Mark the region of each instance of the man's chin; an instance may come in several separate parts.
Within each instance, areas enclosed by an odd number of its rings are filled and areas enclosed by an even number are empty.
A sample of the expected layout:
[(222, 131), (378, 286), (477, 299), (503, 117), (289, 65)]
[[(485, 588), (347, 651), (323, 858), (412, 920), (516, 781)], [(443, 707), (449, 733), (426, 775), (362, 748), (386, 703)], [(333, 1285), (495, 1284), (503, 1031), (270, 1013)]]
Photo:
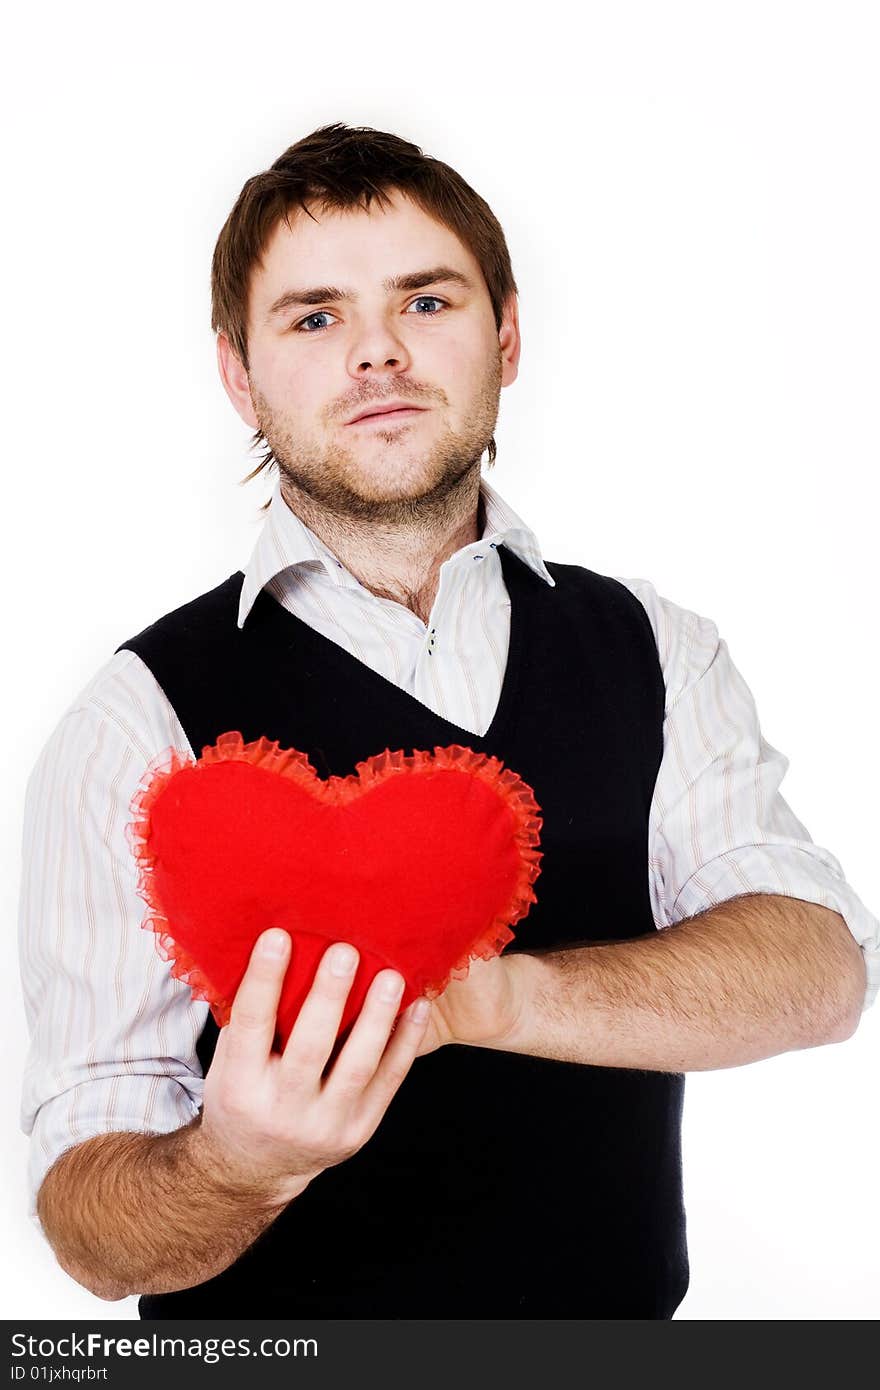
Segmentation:
[(386, 467), (371, 472), (367, 467), (354, 473), (346, 480), (351, 493), (364, 503), (413, 505), (438, 500), (453, 491), (473, 469), (479, 466), (479, 460), (475, 463), (441, 467), (428, 467), (417, 464), (409, 468), (402, 466), (391, 470)]
[(479, 473), (481, 455), (470, 461), (396, 457), (392, 464), (388, 457), (376, 459), (373, 467), (368, 459), (356, 460), (350, 457), (345, 460), (336, 460), (317, 473), (300, 474), (279, 462), (291, 504), (296, 493), (307, 497), (312, 504), (340, 517), (348, 516), (366, 520), (393, 522), (409, 520), (443, 506), (474, 472)]

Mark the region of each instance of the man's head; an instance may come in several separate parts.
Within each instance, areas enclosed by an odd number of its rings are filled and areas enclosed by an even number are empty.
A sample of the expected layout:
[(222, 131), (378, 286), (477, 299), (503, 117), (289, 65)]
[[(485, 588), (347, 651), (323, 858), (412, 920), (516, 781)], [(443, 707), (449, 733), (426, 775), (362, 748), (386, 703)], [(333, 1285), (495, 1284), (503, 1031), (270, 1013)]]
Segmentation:
[[(479, 465), (485, 448), (492, 463), (500, 387), (515, 379), (519, 354), (516, 290), (503, 231), (488, 206), (453, 170), (391, 134), (336, 125), (322, 128), (289, 148), (268, 171), (247, 181), (218, 239), (212, 266), (212, 316), (223, 383), (239, 414), (270, 447), (254, 474), (274, 461), (285, 479), (336, 514), (391, 520), (424, 500), (439, 499)], [(352, 416), (397, 402), (412, 406), (416, 412), (352, 424)]]

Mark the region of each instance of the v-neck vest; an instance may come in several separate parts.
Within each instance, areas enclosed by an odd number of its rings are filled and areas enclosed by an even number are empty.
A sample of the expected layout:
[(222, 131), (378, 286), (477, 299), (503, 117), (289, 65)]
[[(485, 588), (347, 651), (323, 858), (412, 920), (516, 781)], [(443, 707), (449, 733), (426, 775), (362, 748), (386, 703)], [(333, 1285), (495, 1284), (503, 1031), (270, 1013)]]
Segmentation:
[[(141, 1317), (669, 1318), (686, 1293), (689, 1274), (682, 1189), (681, 1134), (683, 1074), (601, 1067), (463, 1045), (448, 1045), (415, 1060), (370, 1140), (351, 1158), (319, 1174), (232, 1266), (195, 1288), (140, 1298)], [(664, 683), (651, 623), (638, 599), (620, 582), (578, 566), (548, 563), (553, 588), (504, 545), (498, 548), (512, 612), (507, 667), (494, 719), (483, 737), (451, 723), (286, 610), (263, 589), (241, 630), (237, 626), (241, 571), (119, 646), (138, 654), (160, 684), (197, 755), (226, 731), (239, 730), (247, 742), (263, 736), (306, 753), (321, 777), (350, 775), (358, 762), (386, 748), (414, 751), (457, 743), (496, 756), (531, 784), (541, 811), (541, 868), (533, 904), (505, 951), (543, 952), (635, 938), (655, 931), (649, 888), (647, 824), (663, 747)], [(210, 1014), (196, 1046), (205, 1073), (213, 1056), (218, 1028)], [(602, 1027), (597, 1016), (584, 1018), (584, 1030)]]

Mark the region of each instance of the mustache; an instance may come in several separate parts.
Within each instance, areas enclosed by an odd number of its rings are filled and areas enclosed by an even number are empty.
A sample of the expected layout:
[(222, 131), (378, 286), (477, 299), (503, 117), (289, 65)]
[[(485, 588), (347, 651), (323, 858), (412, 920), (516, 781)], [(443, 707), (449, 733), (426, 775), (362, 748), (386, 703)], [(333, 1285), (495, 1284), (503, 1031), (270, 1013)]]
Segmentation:
[(433, 403), (447, 404), (445, 392), (420, 386), (416, 384), (404, 384), (399, 380), (390, 383), (389, 388), (380, 393), (374, 390), (367, 394), (361, 393), (356, 397), (350, 398), (340, 405), (334, 413), (346, 418), (392, 399), (404, 399), (411, 402), (415, 405)]

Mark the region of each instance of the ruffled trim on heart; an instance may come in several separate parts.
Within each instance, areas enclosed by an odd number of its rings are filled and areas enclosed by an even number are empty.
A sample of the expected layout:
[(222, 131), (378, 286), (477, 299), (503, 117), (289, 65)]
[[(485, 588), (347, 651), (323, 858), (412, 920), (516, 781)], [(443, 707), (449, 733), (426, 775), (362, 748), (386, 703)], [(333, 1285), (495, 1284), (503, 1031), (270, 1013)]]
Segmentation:
[(443, 979), (433, 982), (422, 991), (430, 999), (443, 992), (450, 979), (465, 979), (472, 960), (494, 958), (514, 937), (513, 927), (537, 900), (532, 885), (540, 872), (540, 809), (530, 786), (498, 758), (458, 745), (416, 751), (411, 755), (389, 748), (357, 764), (355, 774), (321, 780), (305, 754), (295, 749), (284, 749), (264, 736), (246, 744), (240, 731), (231, 731), (220, 735), (214, 745), (204, 745), (200, 760), (170, 747), (148, 764), (129, 806), (135, 819), (125, 827), (125, 836), (132, 850), (138, 870), (137, 892), (148, 908), (140, 927), (154, 932), (162, 959), (171, 963), (171, 975), (189, 986), (195, 998), (209, 1003), (219, 1027), (229, 1021), (232, 1000), (221, 999), (194, 959), (174, 940), (154, 887), (155, 858), (149, 844), (151, 809), (176, 773), (187, 767), (201, 769), (227, 761), (243, 761), (288, 778), (314, 793), (323, 794), (342, 806), (358, 798), (374, 782), (387, 780), (390, 774), (408, 775), (425, 768), (445, 768), (468, 773), (495, 790), (512, 814), (518, 852), (518, 873), (508, 898), (479, 937), (455, 963)]
[(240, 732), (232, 731), (220, 735), (215, 744), (203, 747), (199, 765), (205, 767), (226, 761), (244, 761), (278, 775), (289, 777), (296, 781), (307, 782), (310, 788), (314, 788), (316, 773), (307, 756), (296, 749), (282, 749), (277, 740), (273, 741), (264, 736), (246, 744)]
[(148, 908), (139, 926), (155, 934), (157, 948), (162, 959), (171, 963), (171, 975), (190, 988), (194, 998), (208, 1003), (219, 1026), (225, 1026), (231, 1014), (231, 1001), (222, 998), (194, 959), (170, 935), (169, 923), (161, 908), (154, 886), (155, 856), (150, 850), (149, 835), (151, 809), (174, 775), (184, 768), (199, 765), (190, 753), (182, 753), (170, 746), (149, 763), (131, 800), (130, 809), (135, 819), (125, 826), (125, 836), (133, 853), (138, 872), (136, 891)]

